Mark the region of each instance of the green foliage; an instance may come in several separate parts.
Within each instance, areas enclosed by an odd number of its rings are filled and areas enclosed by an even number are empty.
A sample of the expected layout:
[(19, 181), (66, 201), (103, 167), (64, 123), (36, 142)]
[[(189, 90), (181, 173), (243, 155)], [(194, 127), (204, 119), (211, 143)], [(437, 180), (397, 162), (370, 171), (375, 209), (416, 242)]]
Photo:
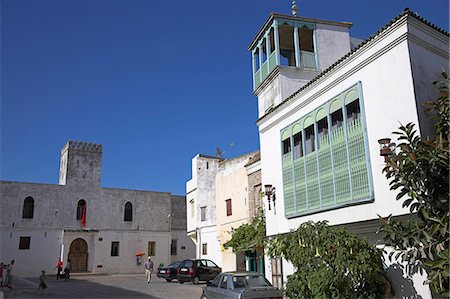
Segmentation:
[(413, 219), (406, 222), (396, 221), (390, 216), (382, 220), (382, 225), (380, 230), (387, 245), (393, 246), (398, 252), (391, 254), (390, 259), (400, 259), (408, 264), (407, 268), (409, 275), (425, 269), (429, 272), (427, 282), (433, 290), (444, 296), (449, 297), (449, 199), (449, 79), (444, 72), (442, 81), (434, 83), (440, 91), (440, 97), (434, 102), (427, 103), (428, 109), (432, 114), (430, 119), (433, 123), (436, 134), (436, 140), (428, 141), (417, 135), (414, 124), (409, 123), (400, 127), (400, 131), (393, 133), (398, 135), (397, 152), (392, 155), (383, 170), (387, 179), (390, 180), (390, 189), (399, 191), (396, 200), (403, 200), (403, 207), (409, 207), (411, 213), (417, 213), (418, 220)]
[(269, 242), (268, 251), (271, 256), (282, 256), (295, 266), (296, 272), (288, 277), (285, 293), (290, 298), (379, 298), (383, 293), (383, 287), (377, 281), (382, 273), (382, 251), (373, 247), (369, 243), (343, 227), (329, 227), (326, 222), (309, 222), (301, 224), (298, 229), (285, 235), (279, 235)]
[(236, 229), (233, 228), (231, 233), (232, 237), (229, 241), (224, 244), (224, 248), (232, 247), (236, 253), (245, 253), (246, 251), (255, 250), (253, 249), (264, 247), (265, 242), (266, 238), (266, 224), (263, 210), (259, 208), (257, 214), (249, 224), (243, 224)]

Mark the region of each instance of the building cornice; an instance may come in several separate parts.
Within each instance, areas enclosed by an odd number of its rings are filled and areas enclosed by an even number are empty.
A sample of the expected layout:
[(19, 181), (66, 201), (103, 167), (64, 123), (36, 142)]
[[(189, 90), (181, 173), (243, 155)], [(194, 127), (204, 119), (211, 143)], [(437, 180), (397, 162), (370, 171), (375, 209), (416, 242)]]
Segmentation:
[(350, 22), (342, 22), (319, 19), (303, 17), (298, 17), (290, 15), (286, 15), (272, 12), (266, 21), (255, 36), (250, 44), (249, 43), (248, 50), (250, 51), (252, 50), (266, 30), (267, 28), (272, 22), (275, 18), (286, 19), (299, 22), (314, 23), (330, 25), (339, 26), (350, 28), (353, 24)]
[[(280, 108), (286, 105), (287, 103), (299, 98), (331, 76), (362, 55), (381, 41), (393, 31), (406, 23), (412, 18), (426, 25), (430, 28), (434, 30), (435, 33), (440, 33), (441, 37), (444, 35), (448, 37), (448, 33), (445, 31), (427, 21), (416, 14), (411, 12), (408, 8), (403, 13), (396, 17), (383, 27), (376, 33), (362, 43), (356, 48), (348, 53), (298, 90), (279, 104), (271, 109), (264, 115), (257, 120), (257, 125), (260, 126), (279, 112)], [(376, 53), (385, 53), (389, 45)], [(302, 103), (302, 107), (312, 101), (308, 99)], [(370, 62), (373, 61), (374, 54), (369, 58)], [(401, 39), (406, 39), (407, 35), (406, 33)], [(362, 62), (361, 65), (367, 65), (367, 62)], [(354, 69), (361, 69), (357, 65)]]

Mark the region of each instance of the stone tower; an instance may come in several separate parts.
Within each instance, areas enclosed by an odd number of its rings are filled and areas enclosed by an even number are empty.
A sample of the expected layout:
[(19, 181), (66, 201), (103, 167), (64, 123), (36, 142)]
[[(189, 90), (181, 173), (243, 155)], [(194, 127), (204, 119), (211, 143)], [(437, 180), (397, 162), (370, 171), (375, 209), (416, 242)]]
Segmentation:
[(102, 145), (84, 142), (70, 141), (64, 145), (61, 151), (60, 166), (59, 185), (64, 185), (73, 186), (80, 185), (100, 188), (102, 156)]

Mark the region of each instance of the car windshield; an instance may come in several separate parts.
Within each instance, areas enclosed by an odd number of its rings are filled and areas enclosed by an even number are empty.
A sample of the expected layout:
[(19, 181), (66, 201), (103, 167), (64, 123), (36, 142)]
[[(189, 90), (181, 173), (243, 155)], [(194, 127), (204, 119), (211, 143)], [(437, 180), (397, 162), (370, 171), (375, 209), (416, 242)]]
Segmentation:
[(168, 268), (176, 268), (182, 263), (180, 262), (174, 262), (170, 264), (169, 263)]
[(181, 266), (186, 267), (192, 267), (193, 265), (193, 261), (185, 261), (183, 265)]
[(247, 275), (245, 276), (234, 276), (233, 278), (233, 282), (234, 288), (257, 287), (271, 286), (271, 284), (266, 280), (264, 276), (260, 275)]

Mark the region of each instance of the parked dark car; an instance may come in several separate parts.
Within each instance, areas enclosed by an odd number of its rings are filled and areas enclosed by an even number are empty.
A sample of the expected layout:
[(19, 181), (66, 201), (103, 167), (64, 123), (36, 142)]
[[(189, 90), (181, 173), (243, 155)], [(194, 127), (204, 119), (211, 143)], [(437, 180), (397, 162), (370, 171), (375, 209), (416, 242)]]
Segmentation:
[(191, 260), (184, 260), (180, 266), (178, 272), (177, 279), (179, 283), (190, 282), (197, 284), (201, 281), (208, 281), (212, 280), (221, 272), (221, 268), (216, 265), (215, 263), (210, 260), (206, 259), (193, 259)]
[(171, 282), (173, 279), (177, 279), (178, 270), (180, 265), (181, 265), (182, 261), (177, 261), (170, 264), (166, 267), (159, 268), (158, 270), (157, 277), (163, 278), (166, 279), (167, 282)]
[(255, 299), (259, 298), (270, 299), (283, 299), (283, 295), (282, 291), (272, 286), (265, 278), (263, 274), (255, 272), (247, 272), (227, 272), (219, 274), (211, 283), (207, 283), (207, 287), (204, 287), (201, 299)]

